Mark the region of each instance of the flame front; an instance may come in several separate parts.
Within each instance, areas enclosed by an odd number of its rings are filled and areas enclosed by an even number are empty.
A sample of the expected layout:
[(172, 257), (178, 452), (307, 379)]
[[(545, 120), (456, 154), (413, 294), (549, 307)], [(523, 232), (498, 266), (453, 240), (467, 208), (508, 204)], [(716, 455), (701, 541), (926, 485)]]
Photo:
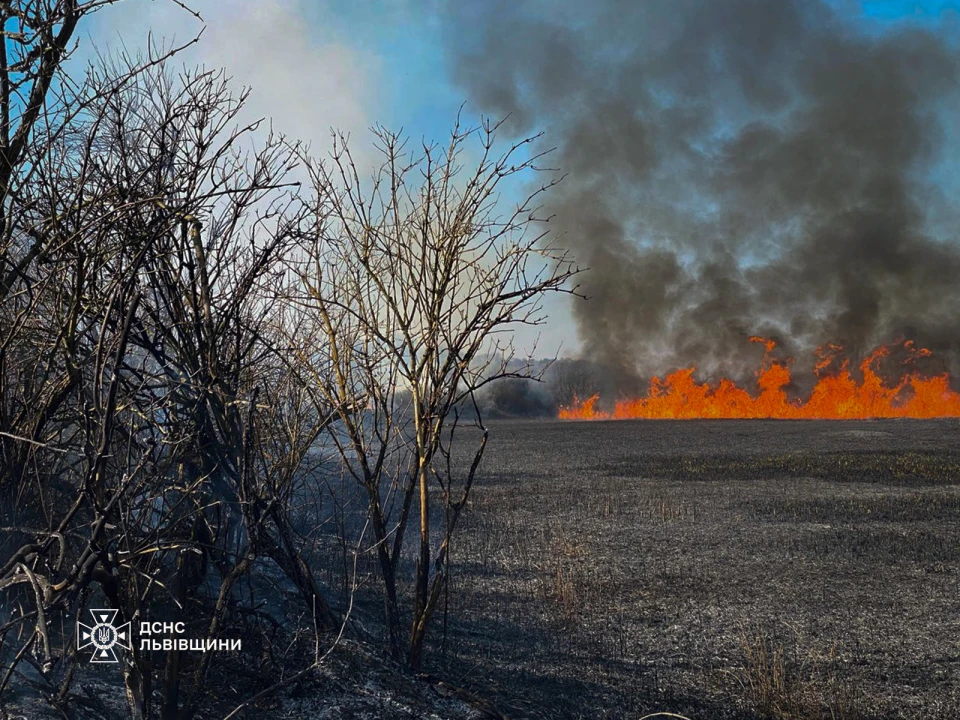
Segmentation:
[[(850, 373), (848, 361), (839, 359), (843, 347), (831, 344), (818, 349), (815, 370), (817, 381), (807, 400), (789, 399), (785, 389), (793, 379), (786, 362), (771, 357), (775, 342), (755, 336), (751, 341), (765, 344), (766, 353), (757, 374), (758, 392), (755, 396), (726, 378), (713, 385), (694, 380), (695, 367), (689, 367), (652, 381), (645, 397), (617, 401), (611, 413), (597, 409), (598, 395), (559, 409), (559, 418), (573, 420), (634, 419), (774, 418), (779, 419), (840, 419), (960, 417), (960, 394), (951, 389), (948, 374), (925, 378), (914, 371), (906, 372), (894, 386), (886, 385), (877, 372), (879, 361), (890, 354), (890, 346), (879, 346), (860, 363), (862, 380), (858, 381)], [(915, 347), (911, 340), (899, 344), (910, 360), (931, 355), (929, 350)], [(831, 367), (839, 367), (836, 373), (828, 374)]]

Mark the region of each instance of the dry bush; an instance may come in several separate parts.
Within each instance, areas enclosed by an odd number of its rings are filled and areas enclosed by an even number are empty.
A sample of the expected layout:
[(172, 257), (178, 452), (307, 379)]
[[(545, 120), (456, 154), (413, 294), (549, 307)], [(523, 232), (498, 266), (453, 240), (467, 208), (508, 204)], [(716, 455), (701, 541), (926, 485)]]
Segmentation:
[[(54, 703), (68, 707), (78, 666), (87, 661), (77, 647), (75, 622), (92, 606), (116, 609), (118, 623), (182, 622), (190, 639), (215, 641), (243, 634), (256, 647), (268, 622), (253, 576), (266, 568), (301, 595), (311, 632), (336, 628), (324, 594), (302, 557), (302, 541), (292, 527), (290, 511), (311, 464), (309, 450), (326, 423), (282, 361), (274, 304), (280, 259), (291, 247), (299, 209), (290, 195), (295, 146), (274, 135), (255, 142), (256, 125), (238, 124), (247, 92), (233, 93), (222, 72), (172, 69), (175, 50), (150, 49), (141, 57), (100, 58), (82, 78), (68, 79), (59, 70), (78, 21), (108, 2), (45, 2), (2, 3), (0, 19), (30, 31), (6, 46), (24, 54), (16, 67), (7, 64), (0, 100), (13, 119), (0, 130), (0, 296), (0, 697), (32, 665)], [(121, 666), (131, 717), (188, 719), (216, 700), (207, 690), (212, 672), (236, 659), (224, 654), (148, 649), (135, 639)], [(11, 99), (32, 85), (27, 104)], [(267, 674), (290, 670), (275, 662)]]
[[(299, 281), (290, 292), (290, 306), (303, 316), (288, 340), (300, 372), (321, 407), (334, 409), (336, 429), (330, 436), (348, 473), (367, 496), (373, 547), (378, 562), (389, 651), (415, 668), (421, 663), (424, 640), (433, 615), (446, 595), (451, 541), (469, 497), (488, 438), (477, 393), (495, 382), (538, 375), (530, 360), (516, 362), (510, 342), (502, 339), (507, 330), (543, 322), (542, 299), (548, 293), (570, 291), (568, 281), (577, 271), (566, 252), (554, 246), (539, 211), (540, 198), (560, 180), (553, 173), (540, 185), (522, 193), (513, 208), (496, 200), (515, 180), (536, 175), (543, 154), (530, 150), (537, 136), (502, 147), (496, 138), (501, 125), (487, 121), (466, 129), (457, 122), (445, 147), (427, 144), (412, 148), (404, 137), (379, 127), (373, 130), (380, 162), (369, 179), (361, 176), (344, 136), (338, 136), (326, 162), (303, 156), (313, 196), (303, 195), (305, 215), (300, 259), (289, 264)], [(451, 459), (452, 448), (469, 442), (459, 423), (462, 406), (472, 407), (476, 447), (466, 468), (457, 468)], [(411, 584), (401, 563), (416, 531), (416, 563)]]

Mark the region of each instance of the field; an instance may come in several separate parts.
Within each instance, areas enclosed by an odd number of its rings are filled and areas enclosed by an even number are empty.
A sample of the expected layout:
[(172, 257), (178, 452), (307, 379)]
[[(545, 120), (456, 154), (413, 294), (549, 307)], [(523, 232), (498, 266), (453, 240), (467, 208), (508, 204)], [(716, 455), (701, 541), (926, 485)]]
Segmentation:
[(960, 425), (955, 421), (796, 422), (792, 421), (647, 421), (576, 423), (512, 421), (491, 425), (491, 442), (453, 558), (455, 566), (445, 640), (440, 617), (434, 634), (436, 670), (452, 682), (491, 698), (512, 718), (635, 718), (660, 710), (701, 718), (960, 718)]

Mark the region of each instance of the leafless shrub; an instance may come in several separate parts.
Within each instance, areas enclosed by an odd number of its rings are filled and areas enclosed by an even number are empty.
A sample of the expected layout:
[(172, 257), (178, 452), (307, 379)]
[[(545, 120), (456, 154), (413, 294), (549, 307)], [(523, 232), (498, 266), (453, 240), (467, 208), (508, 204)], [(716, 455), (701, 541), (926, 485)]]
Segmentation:
[[(289, 191), (298, 148), (272, 135), (258, 146), (251, 140), (255, 127), (236, 124), (246, 94), (232, 95), (221, 72), (168, 70), (169, 51), (102, 62), (76, 90), (61, 76), (59, 103), (45, 97), (62, 60), (75, 20), (103, 3), (56, 2), (6, 4), (1, 11), (30, 29), (34, 44), (52, 43), (31, 71), (28, 57), (6, 72), (4, 113), (17, 109), (18, 128), (7, 135), (3, 215), (0, 362), (0, 516), (3, 520), (0, 625), (1, 693), (21, 661), (31, 661), (63, 700), (69, 691), (77, 660), (71, 627), (95, 593), (129, 621), (184, 621), (191, 637), (214, 641), (257, 608), (237, 592), (259, 558), (268, 558), (302, 595), (319, 632), (337, 625), (311, 569), (301, 558), (301, 542), (291, 525), (289, 509), (327, 415), (302, 389), (284, 361), (272, 303), (282, 271), (280, 260), (294, 244), (302, 210)], [(207, 699), (203, 688), (214, 654), (194, 659), (175, 649), (160, 661), (136, 644), (124, 663), (124, 678), (132, 717), (192, 717)], [(24, 83), (9, 79), (26, 68), (36, 76), (27, 105), (12, 102)], [(150, 706), (158, 683), (161, 708)]]
[[(530, 365), (512, 363), (512, 347), (500, 339), (509, 327), (542, 321), (540, 301), (546, 293), (569, 290), (566, 282), (575, 272), (566, 255), (552, 246), (537, 214), (537, 199), (558, 181), (554, 175), (501, 217), (496, 200), (507, 180), (536, 171), (540, 155), (529, 156), (532, 139), (512, 145), (499, 155), (495, 149), (496, 123), (465, 130), (456, 124), (446, 150), (428, 144), (411, 152), (402, 137), (378, 127), (374, 134), (382, 161), (369, 182), (363, 181), (343, 137), (336, 136), (332, 156), (324, 164), (305, 157), (315, 195), (307, 210), (313, 221), (303, 236), (303, 260), (293, 266), (302, 283), (291, 293), (291, 302), (308, 315), (290, 342), (296, 345), (299, 363), (321, 406), (336, 408), (337, 422), (330, 435), (348, 469), (367, 495), (384, 599), (389, 648), (417, 668), (428, 626), (447, 585), (450, 543), (470, 492), (488, 437), (474, 393), (496, 379), (530, 376)], [(458, 409), (465, 401), (473, 405), (478, 443), (470, 468), (458, 473), (450, 459), (451, 446), (460, 439)], [(400, 570), (410, 521), (418, 523), (412, 604), (405, 608)], [(478, 160), (464, 173), (468, 143), (477, 139)], [(403, 623), (409, 623), (408, 641), (401, 640)]]

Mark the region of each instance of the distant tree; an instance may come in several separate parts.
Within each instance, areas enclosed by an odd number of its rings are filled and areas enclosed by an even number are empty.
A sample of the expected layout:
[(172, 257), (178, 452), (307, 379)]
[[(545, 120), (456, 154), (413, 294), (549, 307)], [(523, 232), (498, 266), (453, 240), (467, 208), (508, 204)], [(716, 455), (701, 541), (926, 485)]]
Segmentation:
[[(475, 401), (478, 389), (503, 378), (528, 376), (531, 366), (510, 364), (514, 353), (504, 334), (513, 327), (542, 322), (541, 301), (546, 293), (573, 291), (568, 282), (577, 271), (566, 253), (553, 247), (538, 208), (538, 199), (558, 182), (553, 174), (509, 210), (500, 198), (507, 180), (535, 174), (541, 154), (531, 153), (534, 137), (496, 151), (496, 123), (465, 130), (457, 123), (446, 149), (426, 144), (411, 151), (402, 137), (378, 127), (374, 133), (381, 161), (369, 183), (363, 180), (343, 137), (337, 135), (329, 162), (307, 161), (314, 194), (309, 210), (314, 221), (303, 237), (304, 261), (294, 266), (302, 282), (293, 300), (310, 318), (293, 341), (321, 406), (337, 408), (338, 423), (333, 436), (348, 470), (366, 492), (382, 584), (390, 650), (415, 668), (420, 666), (426, 632), (447, 583), (450, 543), (473, 483), (489, 435)], [(403, 602), (401, 565), (410, 521), (417, 523), (415, 571), (409, 609)], [(474, 405), (477, 434), (461, 435), (457, 407), (466, 401)], [(477, 443), (466, 467), (452, 461), (453, 447), (469, 439)], [(410, 624), (404, 640), (402, 622)]]
[(595, 365), (591, 361), (584, 359), (559, 359), (552, 364), (547, 374), (546, 379), (557, 405), (563, 407), (572, 405), (579, 401), (585, 400), (600, 392), (601, 386)]

